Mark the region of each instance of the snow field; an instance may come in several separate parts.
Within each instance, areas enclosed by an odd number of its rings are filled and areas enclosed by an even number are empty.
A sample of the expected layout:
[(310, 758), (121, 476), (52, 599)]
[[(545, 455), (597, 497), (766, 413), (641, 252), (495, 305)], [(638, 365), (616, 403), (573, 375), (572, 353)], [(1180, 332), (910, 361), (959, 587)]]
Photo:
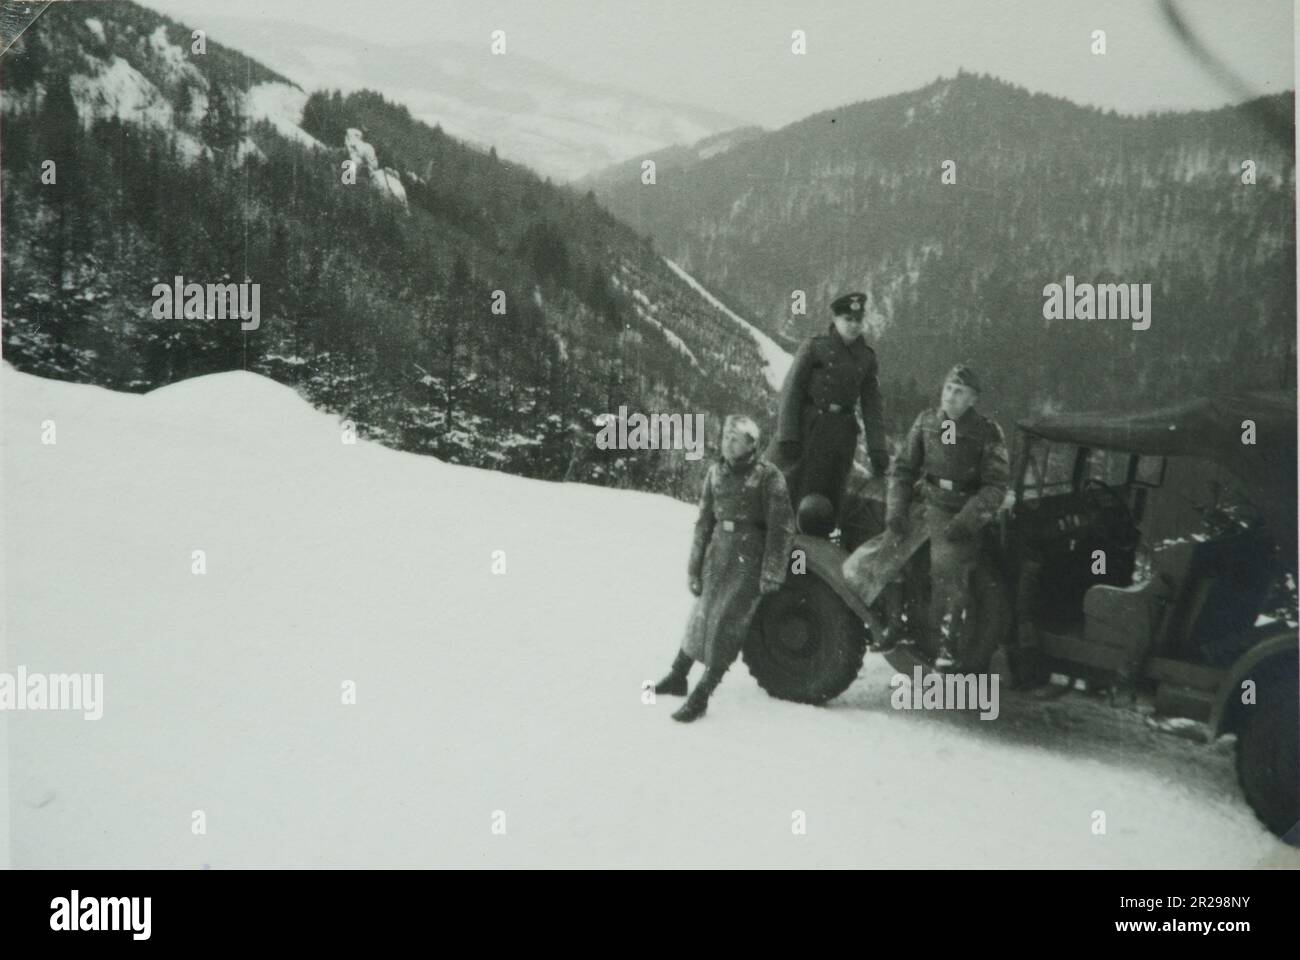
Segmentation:
[[(1294, 864), (1293, 853), (1261, 828), (1234, 788), (1228, 744), (1206, 747), (1128, 727), (1086, 704), (1018, 707), (1003, 700), (1000, 720), (890, 709), (889, 667), (874, 656), (845, 697), (821, 710), (770, 700), (737, 664), (697, 725), (671, 723), (675, 697), (643, 705), (640, 685), (667, 670), (690, 607), (685, 570), (694, 508), (665, 497), (537, 481), (455, 466), (365, 443), (342, 444), (340, 424), (271, 380), (240, 372), (198, 378), (138, 396), (2, 371), (6, 669), (104, 673), (104, 719), (90, 723), (76, 713), (12, 713), (6, 716), (14, 867), (146, 867), (504, 865), (1170, 866)], [(1107, 835), (1091, 833), (1094, 809), (1106, 811)], [(57, 444), (41, 444), (43, 421), (55, 421)], [(206, 551), (206, 574), (192, 574), (194, 549)], [(194, 810), (206, 815), (206, 834), (190, 831)], [(342, 703), (343, 682), (356, 683), (356, 704)], [(495, 550), (505, 551), (506, 573), (492, 573)], [(792, 831), (797, 810), (806, 816), (807, 834)]]

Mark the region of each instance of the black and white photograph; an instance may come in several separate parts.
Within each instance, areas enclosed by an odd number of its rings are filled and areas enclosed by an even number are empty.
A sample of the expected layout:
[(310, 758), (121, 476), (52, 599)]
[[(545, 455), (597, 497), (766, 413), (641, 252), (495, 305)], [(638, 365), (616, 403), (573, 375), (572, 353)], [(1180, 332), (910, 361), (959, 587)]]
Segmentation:
[[(408, 869), (1300, 870), (1300, 648), (1297, 635), (1296, 23), (1291, 0), (752, 0), (66, 0), (5, 3), (0, 11), (0, 565), (0, 866), (14, 871)], [(111, 910), (86, 880), (32, 921), (50, 930), (150, 935), (148, 909)], [(1174, 921), (1249, 931), (1251, 909), (1222, 883), (1172, 891), (1223, 895)], [(1146, 900), (1171, 891), (1138, 887), (1100, 923), (1145, 920)]]

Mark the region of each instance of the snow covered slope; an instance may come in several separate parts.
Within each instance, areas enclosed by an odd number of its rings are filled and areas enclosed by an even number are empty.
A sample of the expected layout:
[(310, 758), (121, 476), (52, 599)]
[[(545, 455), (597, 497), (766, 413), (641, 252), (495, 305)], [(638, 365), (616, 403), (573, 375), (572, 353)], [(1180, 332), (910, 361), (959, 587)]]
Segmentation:
[[(722, 864), (921, 866), (1246, 866), (1294, 861), (1293, 853), (1265, 832), (1236, 793), (1226, 745), (1208, 748), (1119, 725), (1081, 704), (1019, 709), (1004, 700), (999, 721), (890, 710), (887, 667), (874, 657), (847, 696), (824, 710), (768, 700), (740, 666), (725, 680), (706, 719), (689, 728), (669, 721), (676, 699), (643, 705), (640, 688), (671, 661), (689, 606), (684, 569), (694, 510), (667, 497), (541, 482), (463, 468), (361, 442), (342, 444), (339, 424), (272, 381), (238, 372), (193, 379), (141, 396), (31, 377), (6, 366), (0, 374), (3, 407), (6, 670), (103, 672), (104, 719), (48, 711), (7, 714), (14, 867), (218, 867), (283, 865)], [(1091, 812), (1106, 810), (1108, 834), (1092, 835)], [(206, 574), (192, 573), (192, 551), (206, 551)], [(807, 815), (807, 835), (791, 833), (794, 811)], [(340, 702), (344, 682), (356, 683), (356, 705)], [(192, 833), (194, 810), (206, 815), (206, 834)], [(493, 575), (496, 550), (504, 551), (506, 573)], [(49, 420), (57, 443), (40, 442)]]
[(675, 262), (665, 257), (664, 261), (677, 275), (708, 302), (746, 329), (750, 336), (755, 340), (766, 363), (764, 371), (769, 383), (774, 390), (779, 392), (794, 358), (771, 338), (732, 311)]
[(313, 149), (326, 149), (325, 145), (302, 129), (300, 125), (304, 106), (309, 97), (302, 89), (284, 83), (274, 82), (264, 82), (250, 87), (245, 96), (245, 110), (250, 121), (266, 120), (283, 136), (287, 139), (301, 143)]

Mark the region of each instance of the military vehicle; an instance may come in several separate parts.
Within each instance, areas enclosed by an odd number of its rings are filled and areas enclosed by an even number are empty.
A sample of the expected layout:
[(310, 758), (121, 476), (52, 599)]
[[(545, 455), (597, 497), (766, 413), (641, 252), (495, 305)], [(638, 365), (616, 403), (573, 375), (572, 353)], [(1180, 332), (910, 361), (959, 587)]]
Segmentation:
[[(1241, 397), (1206, 397), (1169, 407), (1128, 414), (1054, 414), (1020, 422), (1013, 440), (1012, 487), (997, 518), (982, 531), (982, 556), (970, 583), (965, 649), (957, 653), (963, 670), (975, 672), (1009, 666), (1017, 679), (1055, 675), (1126, 696), (1158, 717), (1199, 720), (1210, 739), (1235, 734), (1237, 775), (1246, 799), (1264, 824), (1291, 843), (1300, 843), (1300, 709), (1297, 629), (1277, 614), (1279, 583), (1294, 588), (1297, 560), (1296, 398), (1283, 394), (1254, 394)], [(774, 697), (810, 704), (824, 703), (845, 691), (857, 676), (868, 649), (880, 649), (898, 671), (910, 674), (915, 664), (933, 665), (935, 631), (925, 620), (929, 556), (921, 537), (906, 543), (884, 530), (884, 483), (859, 472), (851, 479), (837, 531), (826, 538), (799, 533), (786, 586), (761, 604), (742, 655), (753, 677)], [(1171, 461), (1180, 468), (1216, 471), (1244, 495), (1246, 508), (1220, 511), (1218, 525), (1148, 543), (1143, 524), (1162, 494)]]

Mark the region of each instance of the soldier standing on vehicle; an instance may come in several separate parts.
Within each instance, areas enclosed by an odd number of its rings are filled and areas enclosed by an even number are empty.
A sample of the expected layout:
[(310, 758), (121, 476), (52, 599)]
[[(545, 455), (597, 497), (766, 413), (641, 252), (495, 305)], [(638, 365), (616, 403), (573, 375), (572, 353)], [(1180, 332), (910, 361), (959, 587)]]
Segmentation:
[(845, 483), (854, 460), (859, 430), (853, 406), (861, 406), (868, 456), (875, 476), (883, 476), (888, 466), (876, 355), (863, 336), (867, 304), (866, 294), (858, 292), (842, 295), (831, 304), (833, 320), (826, 333), (809, 338), (800, 348), (782, 387), (776, 435), (767, 455), (783, 471), (796, 511), (804, 498), (815, 493), (827, 497), (837, 519)]
[(724, 422), (721, 457), (711, 465), (705, 478), (688, 566), (689, 588), (698, 599), (689, 617), (684, 640), (668, 675), (653, 688), (657, 694), (686, 695), (688, 671), (696, 660), (705, 664), (705, 672), (682, 707), (672, 715), (674, 720), (689, 722), (704, 714), (711, 694), (741, 650), (762, 595), (779, 591), (787, 574), (794, 537), (794, 522), (784, 477), (776, 467), (758, 455), (759, 428), (751, 418), (733, 415)]
[[(968, 365), (958, 364), (945, 376), (939, 408), (923, 411), (913, 424), (894, 461), (889, 482), (886, 525), (897, 536), (905, 536), (910, 527), (909, 510), (915, 484), (920, 480), (931, 553), (931, 627), (941, 638), (938, 666), (952, 665), (952, 653), (965, 654), (964, 642), (978, 639), (963, 637), (962, 616), (965, 606), (968, 579), (978, 555), (979, 532), (1001, 505), (1009, 484), (1009, 461), (1003, 432), (997, 423), (974, 410), (980, 389), (979, 379)], [(985, 664), (967, 663), (968, 667), (983, 669)], [(945, 619), (949, 625), (944, 643)]]

